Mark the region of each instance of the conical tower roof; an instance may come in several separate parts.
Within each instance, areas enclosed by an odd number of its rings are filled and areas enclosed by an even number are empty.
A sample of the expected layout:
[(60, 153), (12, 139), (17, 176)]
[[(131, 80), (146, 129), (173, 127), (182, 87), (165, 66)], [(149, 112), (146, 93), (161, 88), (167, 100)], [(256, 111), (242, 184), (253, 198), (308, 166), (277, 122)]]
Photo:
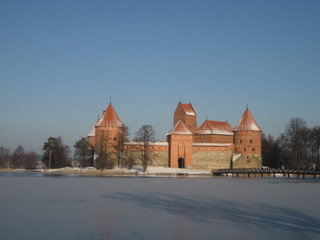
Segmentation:
[(112, 104), (110, 103), (104, 112), (103, 115), (98, 121), (95, 126), (113, 127), (124, 127), (124, 125), (121, 121), (114, 108)]
[(192, 135), (192, 134), (181, 120), (179, 120), (169, 133), (166, 134), (169, 135), (175, 135), (173, 134), (180, 135)]
[(241, 118), (238, 124), (234, 129), (234, 131), (262, 131), (261, 129), (253, 117), (251, 113), (248, 108), (247, 108)]

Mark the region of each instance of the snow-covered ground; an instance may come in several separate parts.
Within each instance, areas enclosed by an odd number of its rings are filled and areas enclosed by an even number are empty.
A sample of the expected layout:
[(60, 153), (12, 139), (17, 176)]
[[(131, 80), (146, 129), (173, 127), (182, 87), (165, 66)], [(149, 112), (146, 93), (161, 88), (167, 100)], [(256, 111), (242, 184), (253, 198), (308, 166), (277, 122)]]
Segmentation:
[(116, 168), (103, 170), (98, 170), (92, 167), (84, 168), (73, 167), (69, 167), (58, 169), (53, 169), (47, 170), (49, 169), (42, 170), (45, 172), (53, 172), (76, 173), (97, 173), (106, 174), (110, 173), (111, 174), (127, 174), (150, 175), (175, 175), (173, 174), (182, 175), (204, 175), (211, 174), (211, 170), (201, 170), (186, 168), (175, 168), (161, 167), (149, 166), (148, 165), (147, 170), (144, 174), (142, 166), (136, 165), (131, 168), (133, 169), (114, 167)]

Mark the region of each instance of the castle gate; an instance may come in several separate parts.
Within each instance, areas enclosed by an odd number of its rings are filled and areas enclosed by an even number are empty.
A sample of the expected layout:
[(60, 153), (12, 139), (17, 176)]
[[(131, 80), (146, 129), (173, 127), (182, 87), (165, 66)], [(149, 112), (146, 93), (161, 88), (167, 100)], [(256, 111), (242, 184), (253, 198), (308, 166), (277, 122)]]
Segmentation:
[(181, 156), (178, 160), (178, 167), (181, 168), (185, 168), (185, 159), (182, 157)]

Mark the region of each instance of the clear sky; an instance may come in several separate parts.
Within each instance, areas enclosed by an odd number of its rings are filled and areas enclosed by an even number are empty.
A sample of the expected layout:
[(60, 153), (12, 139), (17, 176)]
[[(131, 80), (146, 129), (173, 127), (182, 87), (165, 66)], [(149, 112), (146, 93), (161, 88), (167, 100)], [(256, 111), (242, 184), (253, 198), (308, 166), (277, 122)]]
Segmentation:
[(251, 112), (264, 132), (277, 137), (283, 130), (291, 117), (302, 117), (310, 127), (320, 124), (320, 0), (314, 0), (229, 0), (171, 0), (165, 1), (147, 0), (115, 1), (99, 0), (49, 0), (0, 0), (0, 145), (14, 149), (20, 144), (28, 151), (34, 150), (40, 154), (44, 142), (51, 136), (56, 137), (61, 136), (70, 148), (81, 136), (86, 136), (101, 113), (108, 105), (111, 97), (114, 106), (123, 123), (129, 126), (132, 138), (135, 132), (145, 123), (154, 126), (158, 140), (165, 140), (164, 134), (172, 128), (173, 113), (179, 101), (187, 103), (191, 101), (197, 113), (199, 126), (206, 118), (210, 120), (229, 121), (232, 126), (237, 124), (248, 103)]

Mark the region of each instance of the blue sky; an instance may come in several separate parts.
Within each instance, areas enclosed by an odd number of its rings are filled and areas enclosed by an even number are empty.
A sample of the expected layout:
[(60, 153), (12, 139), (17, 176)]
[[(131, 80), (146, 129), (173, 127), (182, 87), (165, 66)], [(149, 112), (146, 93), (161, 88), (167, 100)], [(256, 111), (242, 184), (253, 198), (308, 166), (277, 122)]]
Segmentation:
[(28, 151), (34, 150), (40, 154), (44, 142), (51, 136), (61, 136), (70, 147), (81, 137), (87, 135), (99, 115), (107, 107), (110, 98), (122, 121), (130, 127), (131, 137), (144, 124), (150, 124), (154, 127), (158, 140), (165, 140), (164, 134), (172, 128), (173, 114), (179, 100), (186, 103), (191, 101), (197, 113), (199, 126), (206, 118), (212, 120), (229, 121), (233, 127), (237, 124), (248, 103), (250, 110), (265, 134), (277, 136), (283, 131), (290, 118), (300, 117), (307, 121), (308, 126), (320, 125), (319, 91), (320, 85), (320, 0), (222, 1), (189, 0), (173, 1), (124, 1), (44, 0), (32, 1), (0, 0), (0, 145), (14, 149), (20, 144)]

